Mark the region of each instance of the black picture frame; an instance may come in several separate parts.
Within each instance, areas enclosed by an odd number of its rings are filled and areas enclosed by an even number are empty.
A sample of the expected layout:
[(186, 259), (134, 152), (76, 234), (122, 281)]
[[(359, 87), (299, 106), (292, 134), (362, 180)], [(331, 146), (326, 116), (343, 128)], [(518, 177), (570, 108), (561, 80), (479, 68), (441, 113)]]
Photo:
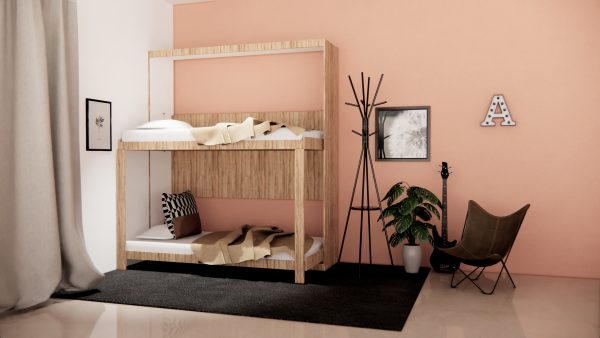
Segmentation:
[(112, 104), (108, 101), (86, 98), (86, 151), (112, 151)]
[(376, 161), (430, 161), (430, 116), (431, 106), (407, 106), (405, 107), (377, 107), (375, 111)]

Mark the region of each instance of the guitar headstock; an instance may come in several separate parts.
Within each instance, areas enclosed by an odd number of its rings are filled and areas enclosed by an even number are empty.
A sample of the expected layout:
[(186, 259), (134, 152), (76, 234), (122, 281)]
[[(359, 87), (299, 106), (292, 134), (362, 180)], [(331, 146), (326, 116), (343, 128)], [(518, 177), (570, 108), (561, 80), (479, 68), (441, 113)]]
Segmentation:
[(440, 174), (441, 172), (441, 176), (443, 179), (447, 179), (449, 177), (450, 173), (448, 169), (449, 169), (447, 162), (442, 162), (441, 169)]

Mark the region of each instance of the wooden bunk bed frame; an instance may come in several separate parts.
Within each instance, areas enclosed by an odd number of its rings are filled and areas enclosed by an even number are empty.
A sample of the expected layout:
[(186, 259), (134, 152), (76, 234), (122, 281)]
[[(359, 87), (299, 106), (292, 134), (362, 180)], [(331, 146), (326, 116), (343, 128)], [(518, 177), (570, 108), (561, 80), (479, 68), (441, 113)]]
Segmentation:
[[(337, 48), (325, 39), (301, 40), (153, 51), (148, 53), (148, 62), (154, 58), (168, 58), (175, 60), (311, 52), (323, 52), (323, 107), (321, 111), (303, 112), (177, 114), (172, 118), (186, 121), (195, 127), (212, 125), (221, 121), (242, 122), (248, 115), (263, 120), (280, 121), (310, 129), (324, 130), (324, 139), (243, 141), (234, 144), (211, 146), (199, 145), (194, 142), (119, 142), (117, 152), (117, 269), (127, 269), (127, 259), (175, 262), (198, 263), (193, 255), (126, 251), (125, 156), (126, 151), (171, 151), (172, 190), (176, 192), (191, 189), (196, 197), (280, 199), (294, 200), (295, 257), (293, 261), (264, 259), (232, 265), (248, 267), (295, 270), (295, 283), (304, 283), (304, 272), (311, 269), (324, 271), (336, 263), (338, 252), (338, 183), (337, 174), (338, 164), (337, 125), (338, 79)], [(309, 257), (304, 256), (304, 200), (322, 200), (323, 214), (323, 248)]]

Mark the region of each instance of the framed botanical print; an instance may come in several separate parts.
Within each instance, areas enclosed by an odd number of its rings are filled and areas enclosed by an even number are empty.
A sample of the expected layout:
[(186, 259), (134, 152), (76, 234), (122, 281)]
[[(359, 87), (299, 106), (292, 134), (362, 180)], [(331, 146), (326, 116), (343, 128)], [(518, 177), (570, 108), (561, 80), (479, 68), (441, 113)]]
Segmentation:
[(376, 108), (376, 160), (429, 160), (430, 154), (430, 106), (416, 106), (414, 107), (382, 107)]
[(112, 151), (112, 121), (111, 102), (87, 98), (86, 101), (86, 151)]

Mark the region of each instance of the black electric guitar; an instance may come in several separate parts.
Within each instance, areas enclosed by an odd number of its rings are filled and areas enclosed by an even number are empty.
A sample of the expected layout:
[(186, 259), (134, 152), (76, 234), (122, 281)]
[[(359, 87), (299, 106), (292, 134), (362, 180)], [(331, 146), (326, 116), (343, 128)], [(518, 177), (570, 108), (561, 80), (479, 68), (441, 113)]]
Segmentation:
[(432, 267), (436, 272), (451, 273), (457, 270), (459, 263), (455, 258), (439, 250), (439, 248), (449, 248), (455, 246), (457, 242), (456, 240), (449, 242), (448, 239), (447, 212), (447, 181), (449, 174), (448, 166), (446, 162), (442, 162), (441, 175), (443, 183), (442, 200), (442, 214), (441, 237), (436, 228), (433, 229), (434, 245), (434, 249), (430, 257), (430, 263)]

